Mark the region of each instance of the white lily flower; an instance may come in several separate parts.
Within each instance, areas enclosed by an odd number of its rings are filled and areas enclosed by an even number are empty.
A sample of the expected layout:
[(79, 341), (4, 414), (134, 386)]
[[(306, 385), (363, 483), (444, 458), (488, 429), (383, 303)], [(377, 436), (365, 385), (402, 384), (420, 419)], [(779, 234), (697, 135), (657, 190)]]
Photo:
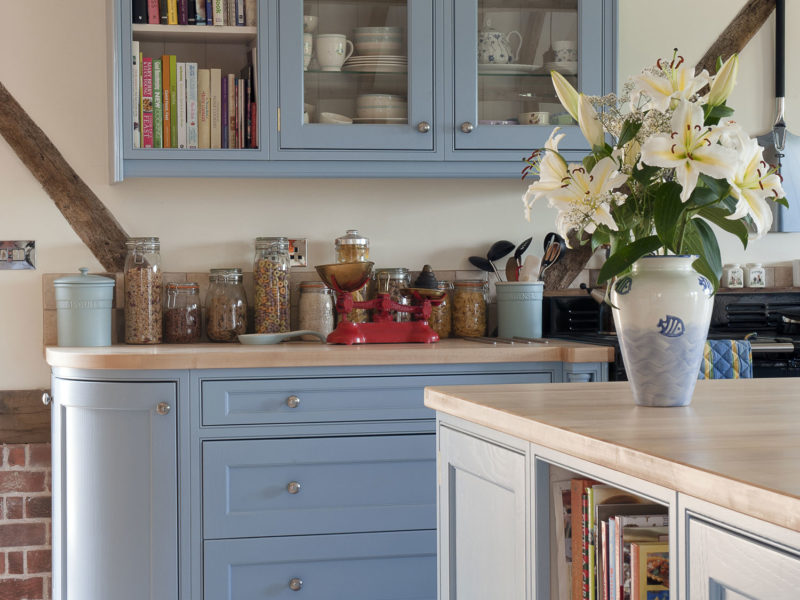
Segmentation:
[(735, 120), (731, 119), (724, 119), (720, 121), (718, 129), (719, 135), (718, 142), (724, 146), (732, 149), (741, 155), (753, 140)]
[(526, 220), (530, 221), (530, 212), (534, 202), (540, 197), (548, 193), (561, 188), (567, 175), (567, 164), (558, 152), (558, 144), (566, 136), (562, 133), (558, 135), (559, 128), (555, 126), (544, 146), (544, 150), (537, 165), (539, 175), (539, 179), (531, 184), (522, 198)]
[(551, 78), (558, 97), (562, 105), (568, 112), (575, 121), (578, 121), (578, 100), (579, 94), (571, 84), (557, 71), (551, 71)]
[(671, 133), (654, 135), (647, 139), (641, 149), (641, 160), (648, 165), (675, 169), (677, 181), (682, 187), (681, 200), (686, 203), (696, 186), (699, 174), (703, 173), (717, 179), (726, 179), (732, 177), (738, 161), (738, 154), (733, 150), (717, 143), (720, 134), (719, 127), (707, 127), (703, 125), (703, 111), (700, 105), (682, 99), (671, 119)]
[(763, 159), (763, 148), (759, 146), (756, 140), (749, 140), (748, 144), (744, 147), (740, 155), (741, 159), (733, 176), (727, 180), (731, 185), (731, 193), (738, 201), (733, 214), (727, 218), (736, 220), (748, 215), (752, 218), (756, 229), (756, 238), (762, 237), (769, 229), (773, 220), (771, 208), (767, 200), (781, 198), (785, 196), (780, 177)]
[(723, 104), (727, 100), (735, 85), (738, 72), (738, 54), (733, 54), (728, 58), (714, 77), (710, 87), (708, 98), (708, 104), (713, 107)]
[(626, 196), (612, 191), (627, 181), (627, 175), (619, 172), (617, 164), (610, 156), (599, 160), (590, 173), (580, 164), (570, 164), (568, 174), (560, 188), (548, 194), (550, 205), (558, 209), (559, 213), (556, 222), (558, 232), (565, 239), (569, 239), (568, 234), (571, 229), (582, 230), (593, 233), (598, 225), (606, 225), (609, 229), (617, 231), (618, 227), (611, 213), (612, 205), (621, 203)]
[(602, 148), (605, 142), (603, 126), (596, 111), (588, 99), (584, 94), (580, 94), (578, 102), (578, 123), (583, 134), (590, 144), (592, 148), (600, 147)]
[[(633, 108), (643, 111), (654, 109), (663, 112), (675, 108), (681, 100), (689, 100), (709, 83), (709, 75), (706, 69), (696, 75), (694, 68), (683, 64), (683, 57), (676, 57), (671, 63), (666, 64), (659, 60), (657, 64), (657, 69), (653, 72), (645, 72), (631, 78), (634, 84), (631, 96), (631, 104)], [(647, 102), (642, 106), (638, 106), (642, 94), (647, 98)]]

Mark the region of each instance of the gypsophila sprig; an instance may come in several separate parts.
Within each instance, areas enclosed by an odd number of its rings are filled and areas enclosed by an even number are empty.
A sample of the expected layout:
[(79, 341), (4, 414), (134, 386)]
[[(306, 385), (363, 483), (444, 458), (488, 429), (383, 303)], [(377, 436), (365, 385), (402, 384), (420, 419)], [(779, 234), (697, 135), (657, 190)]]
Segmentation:
[(762, 237), (772, 224), (771, 202), (786, 203), (778, 171), (763, 160), (763, 149), (730, 118), (734, 111), (725, 103), (734, 85), (738, 70), (738, 55), (730, 56), (712, 77), (689, 66), (676, 50), (670, 59), (661, 59), (626, 82), (620, 95), (610, 94), (601, 97), (580, 95), (560, 73), (550, 72), (556, 92), (567, 112), (575, 119), (592, 149), (580, 164), (568, 163), (557, 149), (564, 136), (556, 127), (542, 149), (534, 151), (526, 160), (523, 176), (538, 176), (522, 197), (527, 219), (535, 200), (544, 198), (559, 211), (555, 221), (558, 231), (566, 240), (573, 231), (580, 240), (590, 233), (592, 246), (607, 245), (614, 259), (606, 262), (598, 277), (600, 284), (629, 270), (634, 261), (651, 252), (699, 255), (693, 267), (717, 285), (722, 273), (718, 241), (708, 222), (738, 237), (746, 248), (749, 237)]

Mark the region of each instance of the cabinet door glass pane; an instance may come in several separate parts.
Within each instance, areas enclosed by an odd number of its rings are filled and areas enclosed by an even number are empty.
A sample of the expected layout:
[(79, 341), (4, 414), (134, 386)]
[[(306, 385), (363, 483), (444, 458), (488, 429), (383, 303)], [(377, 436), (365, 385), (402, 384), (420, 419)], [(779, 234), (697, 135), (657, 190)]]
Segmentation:
[(310, 126), (316, 123), (344, 125), (402, 125), (408, 123), (408, 3), (404, 0), (304, 0), (303, 32), (304, 97), (303, 122)]
[(522, 1), (518, 0), (478, 0), (477, 62), (478, 74), (478, 120), (480, 126), (543, 126), (572, 124), (573, 120), (560, 104), (552, 86), (550, 72), (557, 71), (563, 74), (572, 85), (577, 87), (579, 58), (577, 0)]

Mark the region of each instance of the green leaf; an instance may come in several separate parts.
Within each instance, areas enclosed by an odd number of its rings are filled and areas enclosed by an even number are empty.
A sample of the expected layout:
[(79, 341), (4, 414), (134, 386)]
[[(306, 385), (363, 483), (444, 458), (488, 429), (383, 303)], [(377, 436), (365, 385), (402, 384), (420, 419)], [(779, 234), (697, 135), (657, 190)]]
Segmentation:
[(724, 104), (712, 108), (706, 116), (704, 122), (705, 125), (715, 125), (723, 118), (728, 117), (734, 114), (734, 110)]
[(723, 198), (729, 195), (730, 189), (730, 184), (724, 179), (716, 179), (701, 173), (699, 176), (699, 182), (703, 184), (703, 186), (712, 190), (718, 198)]
[(593, 232), (591, 240), (591, 247), (593, 251), (602, 245), (610, 243), (610, 235), (606, 230), (602, 228), (598, 228)]
[(688, 200), (698, 206), (704, 206), (712, 204), (719, 200), (720, 196), (711, 189), (706, 187), (701, 187), (697, 186), (693, 191)]
[(624, 121), (617, 144), (617, 149), (622, 147), (636, 136), (642, 126), (642, 122)]
[(716, 72), (717, 74), (724, 64), (721, 56), (718, 56), (715, 65), (715, 74)]
[(683, 251), (692, 254), (697, 254), (704, 260), (712, 275), (709, 279), (718, 283), (722, 275), (722, 265), (719, 247), (714, 233), (710, 226), (703, 219), (694, 218), (687, 223)]
[(653, 177), (657, 174), (661, 167), (647, 166), (649, 165), (643, 165), (641, 169), (634, 168), (632, 172), (632, 178), (637, 182), (643, 185), (647, 185)]
[(706, 277), (712, 284), (714, 293), (716, 293), (718, 289), (720, 281), (716, 276), (713, 270), (704, 258), (700, 257), (692, 263), (693, 268), (700, 274)]
[(779, 204), (785, 207), (785, 208), (789, 208), (789, 204), (787, 199), (785, 197), (781, 198), (778, 198), (774, 200), (777, 204)]
[(680, 199), (681, 186), (675, 182), (666, 182), (658, 187), (655, 194), (654, 211), (654, 219), (656, 231), (664, 246), (674, 251), (674, 242), (675, 230), (684, 207)]
[(583, 165), (587, 172), (591, 172), (594, 167), (598, 161), (597, 157), (593, 154), (589, 154), (583, 158)]
[(603, 283), (626, 270), (637, 260), (642, 257), (656, 251), (662, 247), (662, 243), (658, 236), (648, 236), (648, 237), (637, 240), (614, 253), (608, 258), (598, 274), (598, 283)]
[(734, 220), (726, 218), (731, 212), (723, 208), (715, 206), (704, 206), (697, 214), (722, 229), (738, 237), (746, 250), (749, 239), (747, 228), (743, 221), (738, 219)]

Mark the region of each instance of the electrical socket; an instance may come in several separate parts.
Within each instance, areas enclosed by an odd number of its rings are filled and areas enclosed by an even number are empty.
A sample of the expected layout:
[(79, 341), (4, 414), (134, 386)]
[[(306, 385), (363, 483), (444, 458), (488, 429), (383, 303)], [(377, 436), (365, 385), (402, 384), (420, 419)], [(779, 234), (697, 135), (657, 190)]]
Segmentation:
[(289, 244), (290, 266), (293, 267), (303, 267), (308, 266), (308, 242), (307, 238), (297, 238), (295, 239), (289, 239)]

